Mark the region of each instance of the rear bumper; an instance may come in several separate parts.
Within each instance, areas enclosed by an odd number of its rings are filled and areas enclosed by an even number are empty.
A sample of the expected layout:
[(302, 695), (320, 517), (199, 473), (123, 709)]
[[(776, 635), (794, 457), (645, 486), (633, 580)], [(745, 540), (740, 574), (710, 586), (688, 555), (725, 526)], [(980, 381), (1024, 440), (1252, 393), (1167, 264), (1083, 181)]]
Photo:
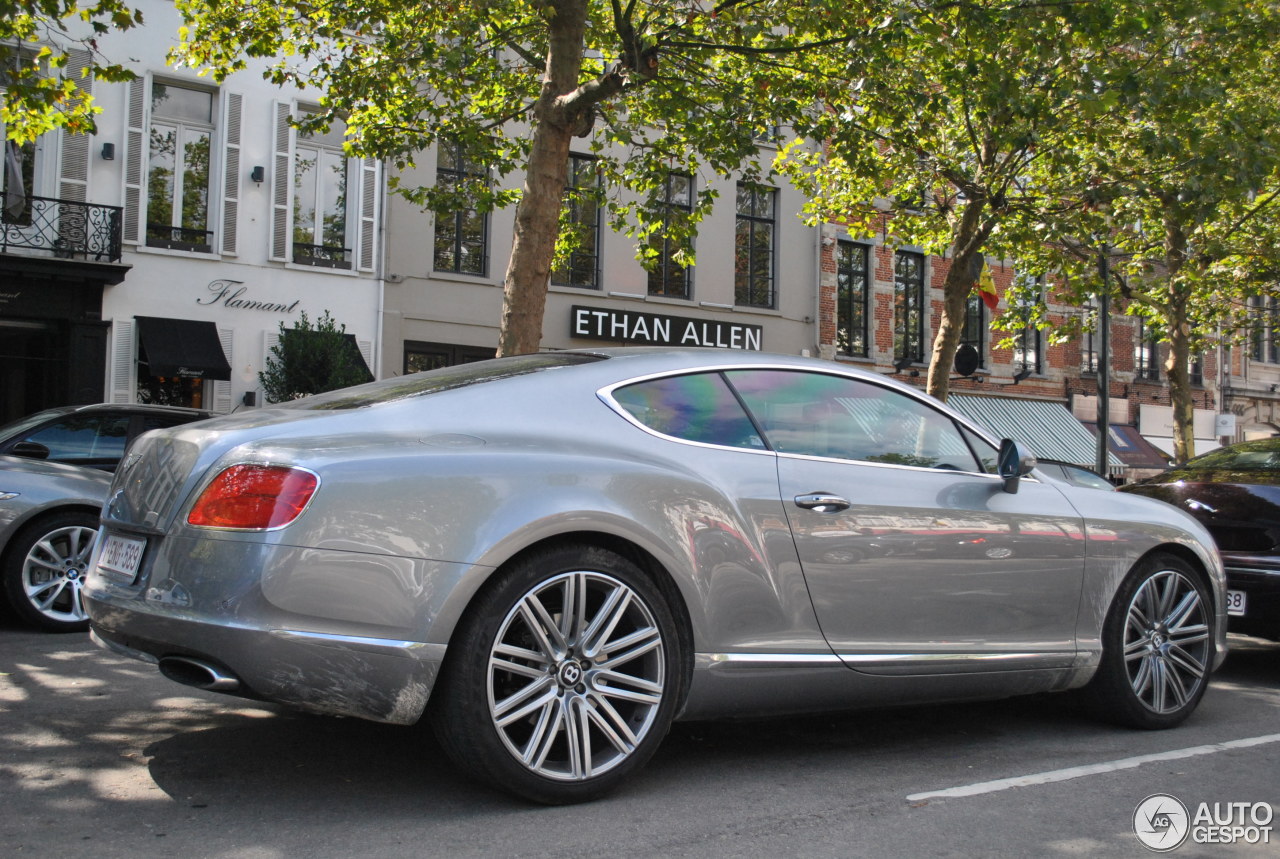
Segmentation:
[(93, 638), (100, 646), (126, 656), (154, 663), (167, 657), (184, 657), (209, 664), (239, 681), (239, 686), (228, 694), (280, 703), (319, 713), (350, 716), (397, 724), (412, 724), (421, 718), (445, 652), (445, 646), (285, 629), (260, 629), (210, 624), (168, 616), (143, 613), (99, 594), (84, 598), (92, 620)]

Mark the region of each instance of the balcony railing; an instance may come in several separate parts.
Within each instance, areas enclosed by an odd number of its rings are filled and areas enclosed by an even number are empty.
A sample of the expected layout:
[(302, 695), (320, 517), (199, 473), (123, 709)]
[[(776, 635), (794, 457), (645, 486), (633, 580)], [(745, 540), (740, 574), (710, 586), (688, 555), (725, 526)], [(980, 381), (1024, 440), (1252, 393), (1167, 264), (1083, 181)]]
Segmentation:
[(32, 196), (20, 198), (23, 206), (10, 211), (9, 206), (15, 195), (0, 192), (0, 253), (15, 250), (33, 251), (60, 259), (80, 259), (101, 262), (119, 262), (122, 254), (122, 208), (118, 207)]
[(204, 253), (212, 252), (212, 231), (181, 227), (149, 222), (145, 225), (147, 230), (146, 242), (147, 246)]
[(310, 244), (294, 241), (293, 246), (293, 257), (295, 263), (323, 267), (347, 269), (352, 268), (351, 259), (351, 249), (334, 246)]

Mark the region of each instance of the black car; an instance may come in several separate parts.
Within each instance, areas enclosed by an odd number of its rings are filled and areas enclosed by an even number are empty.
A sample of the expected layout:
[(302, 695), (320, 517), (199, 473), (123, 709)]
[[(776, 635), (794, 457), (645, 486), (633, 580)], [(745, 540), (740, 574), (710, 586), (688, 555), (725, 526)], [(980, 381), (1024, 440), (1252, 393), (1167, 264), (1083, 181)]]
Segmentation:
[(1280, 641), (1280, 438), (1268, 438), (1224, 447), (1193, 459), (1152, 479), (1120, 488), (1125, 491), (1163, 500), (1197, 517), (1215, 537), (1227, 574), (1229, 630)]
[(211, 417), (213, 413), (199, 409), (143, 404), (103, 404), (59, 407), (36, 413), (0, 427), (0, 454), (31, 458), (114, 471), (129, 443), (147, 430), (172, 427)]

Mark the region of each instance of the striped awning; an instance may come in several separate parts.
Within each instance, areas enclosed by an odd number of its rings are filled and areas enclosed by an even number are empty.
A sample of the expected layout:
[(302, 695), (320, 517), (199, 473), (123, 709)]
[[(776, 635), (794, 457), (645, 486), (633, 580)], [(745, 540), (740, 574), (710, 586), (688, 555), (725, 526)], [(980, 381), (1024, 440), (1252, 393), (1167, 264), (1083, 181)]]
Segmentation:
[[(962, 414), (991, 431), (994, 435), (1013, 439), (1023, 444), (1039, 458), (1059, 460), (1092, 469), (1097, 463), (1097, 438), (1061, 403), (1029, 399), (953, 394), (948, 397), (947, 404)], [(1124, 463), (1109, 451), (1108, 455), (1109, 471), (1123, 471)]]

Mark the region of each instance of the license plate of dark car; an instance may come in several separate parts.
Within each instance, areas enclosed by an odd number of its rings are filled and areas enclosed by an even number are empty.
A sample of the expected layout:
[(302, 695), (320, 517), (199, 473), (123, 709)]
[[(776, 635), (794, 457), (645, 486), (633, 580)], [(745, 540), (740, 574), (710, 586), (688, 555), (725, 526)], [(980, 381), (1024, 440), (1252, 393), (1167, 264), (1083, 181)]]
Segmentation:
[(1242, 591), (1228, 590), (1227, 595), (1226, 606), (1228, 615), (1233, 616), (1244, 616), (1246, 613), (1246, 593)]

